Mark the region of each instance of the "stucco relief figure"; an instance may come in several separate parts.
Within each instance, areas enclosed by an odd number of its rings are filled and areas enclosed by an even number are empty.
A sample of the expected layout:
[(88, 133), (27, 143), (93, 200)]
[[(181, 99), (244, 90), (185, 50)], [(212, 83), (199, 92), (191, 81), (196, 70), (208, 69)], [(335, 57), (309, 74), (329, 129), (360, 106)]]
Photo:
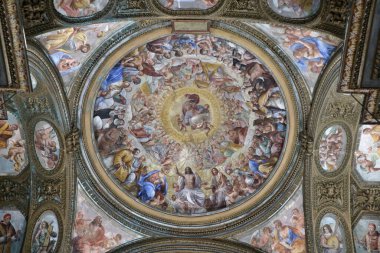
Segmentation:
[(108, 0), (54, 0), (54, 4), (56, 9), (61, 13), (64, 15), (71, 17), (81, 17), (90, 15), (102, 10), (108, 2)]

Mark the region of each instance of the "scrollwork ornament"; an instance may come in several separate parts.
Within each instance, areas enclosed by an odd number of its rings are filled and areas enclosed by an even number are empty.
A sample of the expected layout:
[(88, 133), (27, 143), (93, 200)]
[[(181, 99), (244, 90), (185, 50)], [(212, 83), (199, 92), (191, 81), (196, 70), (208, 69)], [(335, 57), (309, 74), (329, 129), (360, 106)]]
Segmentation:
[(35, 113), (37, 112), (42, 113), (46, 113), (50, 112), (50, 108), (48, 98), (43, 96), (39, 96), (41, 97), (28, 97), (25, 101), (25, 107)]
[(70, 133), (66, 135), (65, 140), (66, 151), (69, 153), (72, 153), (78, 150), (79, 146), (80, 131), (79, 130), (77, 127), (73, 127)]
[(380, 211), (380, 189), (378, 188), (368, 188), (362, 189), (358, 187), (353, 186), (351, 187), (352, 191), (352, 205), (353, 211), (354, 213), (358, 213), (360, 211)]
[(306, 155), (311, 156), (313, 153), (313, 145), (314, 141), (312, 137), (306, 132), (308, 131), (304, 131), (299, 134), (299, 137), (302, 149), (305, 151)]
[(316, 201), (315, 206), (317, 207), (321, 207), (333, 204), (333, 205), (342, 207), (344, 203), (344, 202), (343, 194), (345, 182), (344, 184), (344, 179), (337, 179), (339, 180), (328, 181), (324, 180), (324, 181), (320, 180), (319, 182), (315, 184), (315, 199)]
[(25, 183), (20, 183), (6, 179), (0, 181), (0, 193), (1, 191), (0, 197), (0, 201), (3, 202), (16, 201), (22, 199), (26, 196), (28, 191), (27, 186)]
[(326, 123), (332, 119), (344, 119), (345, 121), (349, 121), (356, 120), (358, 112), (357, 111), (357, 104), (353, 102), (345, 101), (331, 101), (326, 107), (325, 113), (323, 114), (322, 119), (322, 123)]
[(36, 199), (37, 197), (37, 202), (48, 201), (52, 201), (61, 202), (62, 200), (62, 193), (63, 183), (61, 179), (50, 179), (48, 180), (37, 180), (37, 194)]

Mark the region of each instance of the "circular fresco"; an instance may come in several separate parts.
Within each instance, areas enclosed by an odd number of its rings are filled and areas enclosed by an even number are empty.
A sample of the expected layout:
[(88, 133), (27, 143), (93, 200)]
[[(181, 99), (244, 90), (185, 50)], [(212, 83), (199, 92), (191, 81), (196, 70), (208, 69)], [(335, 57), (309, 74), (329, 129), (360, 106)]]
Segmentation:
[(93, 111), (93, 134), (99, 157), (108, 175), (123, 192), (137, 201), (162, 212), (181, 215), (207, 215), (243, 203), (251, 196), (257, 193), (271, 177), (281, 156), (288, 129), (287, 118), (288, 114), (283, 94), (271, 72), (255, 54), (228, 40), (212, 35), (181, 34), (162, 37), (138, 47), (124, 55), (103, 78), (98, 91)]

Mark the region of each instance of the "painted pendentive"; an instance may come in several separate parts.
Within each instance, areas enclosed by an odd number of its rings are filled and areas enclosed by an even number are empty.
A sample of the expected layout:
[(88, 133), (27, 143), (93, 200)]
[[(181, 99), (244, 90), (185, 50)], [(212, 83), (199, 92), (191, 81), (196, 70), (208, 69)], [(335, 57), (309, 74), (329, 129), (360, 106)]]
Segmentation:
[(44, 211), (40, 216), (37, 221), (33, 230), (32, 242), (31, 243), (32, 246), (31, 253), (50, 252), (54, 252), (56, 245), (59, 240), (59, 227), (58, 223), (57, 218), (54, 212), (50, 211)]
[(54, 0), (54, 6), (57, 11), (63, 15), (70, 17), (84, 17), (95, 14), (96, 13), (104, 9), (107, 4), (110, 0)]
[(320, 226), (320, 238), (319, 243), (323, 253), (333, 253), (346, 252), (344, 233), (342, 226), (337, 218), (334, 214), (327, 214), (321, 219)]
[(320, 6), (320, 0), (267, 0), (270, 7), (273, 11), (280, 15), (284, 17), (291, 18), (305, 18), (311, 16), (317, 12)]
[(364, 217), (359, 220), (353, 231), (353, 234), (356, 251), (357, 253), (378, 252), (380, 251), (380, 218), (370, 217)]
[(287, 132), (287, 116), (285, 102), (281, 91), (270, 71), (250, 52), (227, 40), (208, 35), (196, 35), (185, 34), (167, 36), (148, 43), (127, 54), (111, 70), (102, 82), (95, 104), (93, 118), (93, 127), (96, 144), (106, 170), (115, 183), (133, 198), (154, 208), (174, 214), (190, 215), (199, 214), (206, 215), (213, 211), (220, 210), (241, 202), (257, 192), (272, 173), (280, 157)]
[(340, 166), (345, 156), (346, 150), (347, 140), (347, 136), (346, 132), (344, 128), (338, 125), (334, 125), (327, 128), (322, 135), (319, 144), (319, 158), (321, 166), (324, 171), (331, 172), (337, 170)]
[(73, 252), (105, 252), (125, 243), (142, 238), (142, 236), (132, 230), (127, 228), (119, 223), (96, 205), (86, 194), (80, 184), (78, 184), (78, 188), (75, 220), (73, 224), (72, 242)]
[(333, 36), (302, 28), (298, 28), (289, 26), (251, 23), (247, 23), (258, 28), (271, 37), (278, 43), (294, 62), (304, 77), (310, 89), (311, 93), (313, 92), (317, 79), (323, 68), (328, 62), (341, 40)]
[(161, 5), (171, 10), (181, 10), (192, 9), (205, 10), (211, 8), (217, 4), (219, 0), (158, 0)]
[(359, 142), (355, 152), (354, 168), (361, 178), (365, 181), (379, 182), (380, 180), (380, 125), (362, 125), (359, 130), (357, 142)]
[(19, 211), (2, 209), (0, 212), (0, 251), (5, 253), (9, 252), (14, 253), (20, 253), (22, 249), (23, 238), (25, 234), (26, 222), (24, 216)]
[(8, 120), (0, 120), (0, 175), (16, 175), (20, 173), (25, 167), (27, 163), (27, 157), (26, 152), (25, 141), (23, 135), (22, 127), (19, 120), (13, 113), (8, 111)]
[(89, 26), (73, 27), (54, 31), (43, 34), (36, 37), (39, 40), (49, 53), (51, 59), (57, 68), (63, 79), (65, 91), (70, 92), (70, 84), (72, 80), (78, 72), (83, 63), (87, 60), (100, 44), (108, 38), (109, 34), (117, 30), (122, 27), (134, 23), (130, 21), (124, 22), (106, 23), (87, 25)]
[(56, 168), (60, 158), (60, 144), (59, 139), (55, 130), (51, 124), (45, 121), (40, 121), (35, 125), (34, 138), (34, 145), (36, 154), (40, 163), (44, 169), (49, 170)]
[[(280, 211), (266, 222), (243, 233), (235, 235), (233, 239), (249, 244), (254, 247), (270, 253), (272, 252), (306, 252), (304, 219), (302, 191), (301, 186), (289, 200)], [(288, 250), (292, 248), (292, 251)]]

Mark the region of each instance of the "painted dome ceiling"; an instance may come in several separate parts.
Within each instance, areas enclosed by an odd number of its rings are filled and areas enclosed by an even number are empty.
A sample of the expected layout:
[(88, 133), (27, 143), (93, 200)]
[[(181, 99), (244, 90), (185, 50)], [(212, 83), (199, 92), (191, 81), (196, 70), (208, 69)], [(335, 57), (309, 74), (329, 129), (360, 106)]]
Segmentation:
[[(348, 30), (357, 36), (360, 22), (365, 24), (375, 8), (354, 0), (353, 25), (345, 29), (351, 1), (225, 0), (63, 0), (20, 1), (25, 25), (10, 17), (4, 24), (12, 30), (25, 27), (27, 58), (19, 60), (23, 46), (6, 38), (0, 49), (15, 43), (15, 59), (7, 57), (7, 77), (18, 82), (5, 89), (0, 85), (0, 188), (4, 194), (0, 198), (0, 214), (4, 224), (10, 220), (17, 233), (9, 245), (21, 252), (38, 252), (40, 236), (44, 229), (52, 232), (46, 235), (51, 251), (61, 252), (108, 251), (153, 252), (157, 250), (177, 252), (198, 250), (204, 252), (320, 252), (327, 250), (332, 238), (337, 241), (338, 252), (352, 252), (355, 245), (360, 253), (362, 242), (351, 243), (353, 230), (360, 236), (365, 235), (367, 227), (380, 224), (373, 211), (378, 209), (377, 200), (380, 160), (376, 150), (379, 140), (374, 117), (379, 99), (377, 91), (354, 86), (356, 75), (364, 65), (345, 53), (361, 49), (375, 50), (372, 44), (367, 47), (354, 39), (343, 48), (343, 39)], [(18, 8), (0, 3), (10, 13)], [(346, 92), (366, 94), (346, 96)], [(373, 23), (369, 30), (380, 27)], [(13, 95), (18, 90), (26, 92)], [(369, 107), (362, 111), (361, 105)]]
[(281, 89), (271, 71), (254, 53), (226, 39), (212, 35), (179, 34), (165, 36), (134, 48), (123, 56), (111, 69), (100, 84), (93, 111), (93, 135), (98, 154), (109, 177), (129, 196), (147, 205), (172, 214), (195, 215), (204, 215), (237, 205), (261, 190), (262, 186), (275, 172), (286, 140), (288, 127), (286, 102)]

